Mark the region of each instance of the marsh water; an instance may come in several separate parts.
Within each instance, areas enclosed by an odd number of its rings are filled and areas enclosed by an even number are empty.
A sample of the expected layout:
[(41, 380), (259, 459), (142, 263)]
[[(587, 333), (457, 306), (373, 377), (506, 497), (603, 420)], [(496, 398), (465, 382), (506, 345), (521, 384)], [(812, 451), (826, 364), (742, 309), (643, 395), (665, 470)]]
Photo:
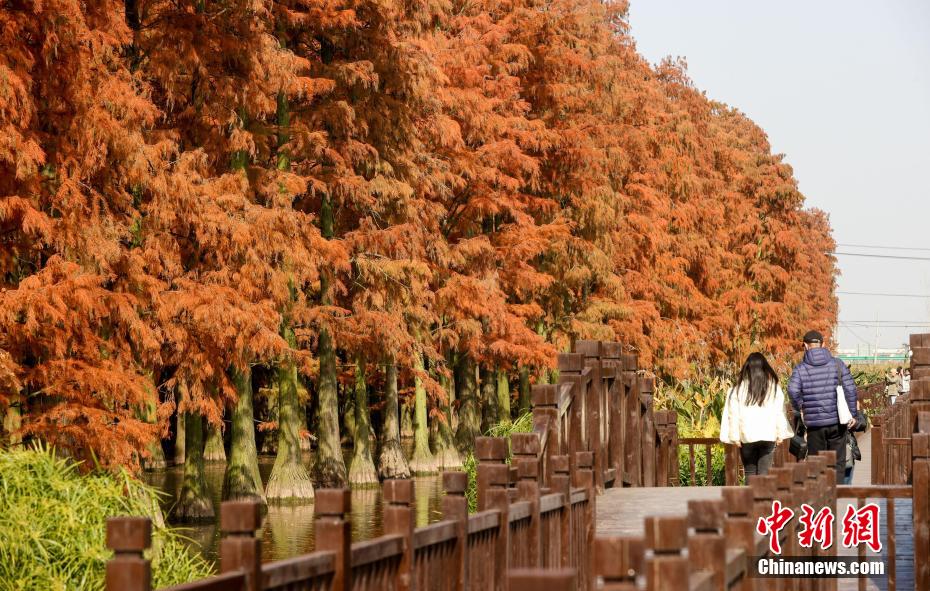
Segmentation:
[[(314, 503), (296, 505), (269, 505), (262, 526), (262, 547), (263, 561), (283, 559), (314, 551)], [(353, 541), (375, 538), (382, 534), (382, 503), (380, 487), (352, 489), (351, 529)], [(442, 493), (441, 478), (437, 476), (415, 477), (415, 510), (417, 527), (441, 520), (441, 503)], [(175, 466), (163, 470), (147, 472), (144, 480), (165, 493), (162, 499), (162, 507), (170, 521), (170, 512), (178, 497), (183, 477), (183, 466)], [(217, 562), (220, 534), (218, 523), (173, 526), (185, 528), (183, 532), (207, 559)], [(216, 462), (205, 465), (207, 485), (213, 500), (215, 512), (219, 515), (225, 463)], [(259, 456), (259, 468), (263, 482), (267, 483), (274, 461), (274, 456)], [(310, 457), (305, 453), (305, 464), (309, 465)]]

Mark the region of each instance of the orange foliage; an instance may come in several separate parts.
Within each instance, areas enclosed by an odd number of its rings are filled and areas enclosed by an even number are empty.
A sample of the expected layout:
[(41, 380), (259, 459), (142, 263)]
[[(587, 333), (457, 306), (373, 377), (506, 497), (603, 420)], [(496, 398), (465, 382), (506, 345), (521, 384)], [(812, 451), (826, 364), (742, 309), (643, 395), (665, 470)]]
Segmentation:
[[(637, 54), (628, 30), (625, 3), (590, 0), (534, 0), (409, 3), (363, 0), (101, 1), (14, 4), (0, 12), (0, 359), (0, 409), (15, 404), (24, 410), (23, 432), (109, 463), (134, 464), (152, 437), (163, 434), (179, 386), (192, 394), (183, 403), (216, 422), (233, 396), (228, 368), (296, 360), (308, 380), (316, 377), (315, 347), (322, 327), (329, 329), (343, 359), (396, 360), (409, 378), (417, 354), (429, 360), (426, 388), (435, 399), (445, 395), (436, 382), (451, 352), (467, 354), (486, 367), (544, 367), (576, 338), (617, 339), (662, 373), (681, 377), (701, 367), (728, 367), (756, 348), (781, 356), (792, 351), (806, 328), (828, 331), (836, 318), (834, 246), (826, 213), (806, 209), (791, 170), (749, 118), (695, 90), (680, 61), (651, 66)], [(282, 336), (286, 324), (297, 334), (296, 346)]]

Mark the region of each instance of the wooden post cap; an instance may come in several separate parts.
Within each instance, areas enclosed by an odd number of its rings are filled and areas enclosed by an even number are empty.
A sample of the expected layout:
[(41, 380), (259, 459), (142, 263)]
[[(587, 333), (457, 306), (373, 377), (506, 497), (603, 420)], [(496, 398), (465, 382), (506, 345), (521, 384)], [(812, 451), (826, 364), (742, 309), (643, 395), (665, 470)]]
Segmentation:
[(624, 371), (635, 372), (638, 368), (638, 356), (635, 354), (622, 354), (621, 357), (622, 366)]
[(557, 367), (560, 372), (582, 372), (585, 366), (585, 357), (583, 354), (575, 353), (559, 353), (557, 359)]
[(640, 393), (645, 394), (650, 394), (654, 391), (655, 387), (655, 378), (652, 376), (641, 376), (638, 381), (639, 389)]
[(758, 499), (766, 500), (774, 498), (776, 490), (776, 483), (774, 477), (757, 475), (753, 475), (749, 477), (749, 486), (753, 491), (754, 499), (760, 500)]
[(257, 501), (251, 500), (243, 500), (239, 501), (226, 501), (221, 504), (220, 515), (220, 525), (221, 531), (228, 534), (237, 533), (246, 533), (253, 532), (261, 528), (261, 506)]
[(480, 462), (502, 462), (506, 459), (508, 451), (506, 438), (498, 437), (478, 437), (475, 444), (476, 452), (476, 456)]
[(753, 491), (750, 487), (732, 486), (724, 486), (721, 491), (722, 497), (728, 516), (747, 516), (751, 514), (753, 508), (754, 496)]
[(593, 453), (589, 451), (582, 451), (580, 452), (576, 452), (576, 464), (578, 468), (584, 470), (592, 468), (593, 464)]
[(791, 465), (793, 472), (793, 478), (794, 486), (798, 486), (803, 484), (806, 479), (807, 471), (807, 467), (804, 462), (798, 462)]
[(459, 495), (464, 494), (467, 487), (468, 480), (467, 473), (460, 471), (442, 472), (442, 485), (446, 494), (454, 494)]
[(558, 396), (558, 385), (554, 384), (545, 384), (541, 385), (532, 385), (531, 392), (532, 402), (534, 406), (557, 406), (559, 397)]
[(768, 474), (775, 478), (776, 482), (776, 490), (781, 491), (789, 490), (793, 487), (794, 477), (793, 472), (790, 468), (784, 467), (780, 467), (778, 468), (771, 468)]
[(550, 464), (552, 467), (554, 473), (559, 474), (568, 474), (570, 470), (570, 465), (569, 456), (565, 455), (559, 455), (550, 457)]
[(672, 553), (680, 551), (687, 543), (687, 526), (685, 517), (658, 517), (653, 516), (645, 518), (644, 528), (646, 545), (656, 553)]
[(520, 459), (517, 464), (518, 476), (519, 480), (538, 480), (539, 476), (539, 461), (533, 458)]
[(143, 517), (115, 517), (106, 519), (106, 543), (107, 547), (117, 553), (128, 552), (135, 552), (140, 553), (150, 547), (151, 543), (152, 525), (150, 519)]
[(487, 484), (491, 487), (507, 487), (510, 482), (510, 466), (503, 464), (491, 464), (493, 465), (478, 466), (483, 470), (487, 477)]
[(643, 568), (645, 549), (644, 539), (637, 537), (617, 536), (615, 537), (603, 537), (595, 539), (595, 574), (612, 581), (621, 580), (633, 581)]
[(539, 454), (541, 449), (539, 435), (535, 433), (515, 433), (511, 435), (511, 444), (513, 455), (531, 455), (535, 456)]
[(623, 347), (621, 343), (617, 342), (601, 342), (601, 353), (603, 358), (610, 359), (620, 359), (622, 354)]
[(383, 487), (383, 499), (385, 503), (396, 505), (409, 505), (413, 503), (414, 499), (414, 492), (413, 481), (409, 479), (389, 479), (384, 482)]
[(915, 347), (911, 348), (912, 353), (911, 358), (911, 367), (930, 365), (930, 347), (923, 346), (921, 347)]
[(542, 589), (549, 591), (576, 591), (575, 581), (576, 577), (576, 570), (572, 568), (564, 568), (562, 569), (511, 569), (508, 574), (509, 590), (514, 591), (538, 591)]
[(348, 489), (321, 489), (316, 491), (315, 500), (315, 514), (319, 516), (340, 516), (351, 512), (351, 491)]
[(688, 501), (687, 505), (688, 509), (687, 520), (688, 526), (699, 532), (717, 531), (723, 527), (724, 509), (722, 500), (700, 499), (693, 499)]
[(913, 349), (915, 348), (930, 347), (930, 333), (918, 333), (914, 334), (911, 334), (909, 340), (910, 348)]
[(916, 433), (912, 435), (912, 456), (915, 458), (926, 458), (930, 457), (930, 433)]
[(574, 352), (583, 355), (588, 358), (598, 358), (602, 356), (602, 345), (601, 341), (593, 340), (579, 340), (575, 342)]
[(911, 379), (909, 392), (911, 400), (930, 400), (930, 379), (927, 378)]

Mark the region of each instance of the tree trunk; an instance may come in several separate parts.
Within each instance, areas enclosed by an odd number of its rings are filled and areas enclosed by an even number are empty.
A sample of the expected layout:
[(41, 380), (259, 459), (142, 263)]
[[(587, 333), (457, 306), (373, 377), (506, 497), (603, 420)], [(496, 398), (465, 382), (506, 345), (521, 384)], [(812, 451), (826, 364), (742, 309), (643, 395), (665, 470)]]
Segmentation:
[(223, 493), (223, 500), (256, 500), (265, 503), (263, 488), (257, 461), (251, 379), (251, 372), (248, 368), (243, 372), (233, 368), (232, 375), (238, 398), (232, 416), (231, 447), (224, 478)]
[[(303, 409), (298, 396), (298, 378), (296, 365), (292, 360), (278, 370), (278, 432), (277, 455), (265, 492), (268, 499), (275, 501), (293, 501), (312, 500), (314, 496), (314, 488), (308, 471), (303, 463), (301, 451), (300, 435), (305, 419)], [(292, 347), (296, 346), (293, 332), (289, 330), (285, 334)]]
[(320, 371), (318, 394), (319, 398), (317, 422), (318, 428), (317, 456), (315, 463), (316, 482), (320, 488), (340, 488), (345, 486), (347, 482), (346, 469), (342, 453), (339, 428), (335, 354), (332, 341), (327, 328), (320, 331), (319, 345)]
[(468, 355), (462, 355), (455, 368), (455, 384), (456, 398), (459, 402), (459, 422), (455, 437), (456, 447), (463, 454), (474, 449), (475, 441), (480, 434), (480, 417), (477, 402), (477, 388), (475, 370), (475, 364)]
[[(317, 451), (314, 469), (317, 485), (323, 488), (341, 488), (347, 485), (347, 473), (342, 453), (339, 429), (339, 417), (335, 344), (328, 329), (324, 327), (320, 329), (318, 355), (320, 366), (319, 372), (317, 420)], [(321, 206), (321, 233), (326, 240), (332, 239), (334, 235), (334, 218), (331, 197), (324, 196)], [(324, 274), (321, 278), (321, 304), (330, 306), (332, 302), (329, 286), (329, 278)]]
[(411, 472), (400, 443), (397, 373), (396, 363), (391, 361), (386, 364), (385, 373), (385, 400), (384, 417), (378, 466), (378, 472), (382, 479), (410, 478)]
[(481, 432), (486, 433), (493, 427), (497, 425), (501, 422), (500, 411), (498, 403), (496, 377), (494, 372), (483, 364), (479, 365), (480, 391), (480, 400), (479, 404), (482, 410), (481, 417)]
[(454, 382), (445, 376), (441, 376), (440, 380), (447, 398), (440, 404), (441, 416), (435, 422), (437, 427), (434, 447), (436, 451), (435, 456), (437, 468), (444, 471), (462, 469), (462, 460), (453, 442), (454, 437), (452, 427), (452, 401), (454, 393)]
[(22, 437), (19, 431), (22, 426), (22, 420), (21, 411), (18, 402), (10, 405), (7, 409), (3, 420), (2, 431), (5, 435), (5, 444), (11, 448), (22, 445)]
[(502, 370), (497, 370), (497, 382), (496, 386), (499, 416), (499, 423), (508, 424), (512, 421), (511, 410), (511, 398), (509, 381), (507, 373)]
[(203, 431), (203, 424), (204, 420), (200, 415), (184, 413), (179, 419), (179, 423), (185, 424), (183, 428), (179, 427), (185, 434), (186, 461), (184, 467), (182, 486), (174, 513), (174, 518), (183, 522), (212, 521), (215, 516), (212, 501), (206, 484), (203, 453), (204, 448)]
[[(273, 385), (259, 389), (259, 393), (265, 400), (267, 407), (265, 421), (269, 423), (278, 423), (279, 419), (279, 407), (278, 384), (274, 383)], [(263, 429), (262, 436), (262, 443), (260, 452), (263, 454), (272, 455), (277, 453), (278, 435), (277, 427), (269, 429)]]
[(414, 450), (410, 465), (411, 471), (415, 474), (431, 474), (437, 471), (435, 460), (429, 446), (429, 431), (427, 421), (427, 405), (426, 390), (422, 379), (425, 369), (422, 354), (418, 352), (414, 357), (415, 406), (414, 419)]
[(412, 438), (414, 434), (413, 415), (413, 406), (408, 397), (401, 405), (401, 421), (400, 432), (402, 438)]
[[(160, 436), (156, 436), (147, 446), (148, 456), (143, 458), (143, 466), (145, 470), (160, 470), (166, 468), (167, 463), (161, 445), (161, 440)], [(150, 374), (149, 381), (151, 386), (150, 393), (152, 400), (147, 401), (144, 406), (142, 419), (148, 423), (157, 423), (157, 403), (158, 395)]]
[(520, 368), (519, 414), (521, 415), (531, 411), (532, 404), (531, 397), (531, 390), (529, 376), (529, 370), (526, 366)]
[(371, 449), (371, 429), (369, 409), (369, 399), (366, 381), (365, 364), (364, 359), (357, 359), (356, 364), (355, 387), (354, 391), (355, 397), (354, 405), (355, 417), (354, 451), (349, 470), (349, 484), (368, 486), (376, 486), (379, 482), (372, 458)]
[(204, 454), (204, 460), (208, 462), (224, 462), (227, 460), (222, 431), (222, 427), (209, 424), (207, 426), (207, 437)]
[[(185, 414), (178, 410), (175, 414), (175, 437), (174, 460), (174, 465), (184, 465), (186, 458), (186, 423)], [(182, 383), (177, 388), (177, 408), (180, 409), (183, 398), (187, 396), (187, 390), (186, 385)]]

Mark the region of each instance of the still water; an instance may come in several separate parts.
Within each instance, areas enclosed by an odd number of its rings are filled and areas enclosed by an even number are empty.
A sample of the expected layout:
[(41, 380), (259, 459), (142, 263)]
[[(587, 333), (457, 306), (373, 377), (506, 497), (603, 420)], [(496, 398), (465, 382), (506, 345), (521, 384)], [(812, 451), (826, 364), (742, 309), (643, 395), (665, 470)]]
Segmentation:
[[(263, 520), (262, 537), (263, 561), (279, 560), (314, 551), (313, 502), (308, 504), (280, 506), (270, 505)], [(353, 488), (352, 493), (351, 529), (353, 541), (366, 540), (383, 534), (381, 488), (377, 488)], [(416, 526), (420, 527), (442, 519), (441, 507), (442, 487), (439, 475), (414, 478)], [(145, 473), (145, 480), (165, 493), (161, 503), (170, 520), (171, 509), (177, 499), (183, 479), (183, 465), (162, 470)], [(183, 532), (208, 560), (218, 562), (220, 531), (217, 523), (173, 525), (183, 528)], [(218, 516), (221, 497), (225, 463), (207, 463), (205, 468), (207, 484)], [(274, 461), (274, 456), (259, 456), (259, 467), (263, 482), (267, 483)], [(311, 458), (305, 454), (305, 462), (308, 466)]]

